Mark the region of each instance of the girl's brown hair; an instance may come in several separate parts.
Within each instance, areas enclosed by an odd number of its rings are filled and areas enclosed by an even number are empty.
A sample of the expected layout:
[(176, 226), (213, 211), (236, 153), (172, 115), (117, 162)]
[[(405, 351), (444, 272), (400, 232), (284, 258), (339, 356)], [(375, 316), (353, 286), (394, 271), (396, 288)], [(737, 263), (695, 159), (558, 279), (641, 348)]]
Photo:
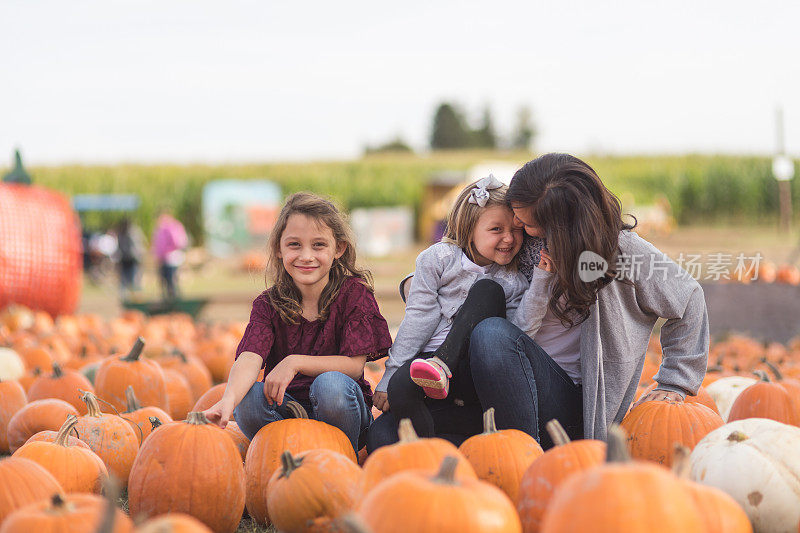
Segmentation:
[[(479, 180), (470, 184), (461, 191), (448, 215), (445, 233), (441, 240), (460, 247), (471, 261), (475, 262), (475, 258), (479, 255), (472, 242), (473, 233), (482, 212), (487, 208), (497, 206), (508, 207), (505, 197), (508, 189), (505, 185), (495, 189), (488, 190), (489, 197), (484, 207), (469, 202), (470, 196), (474, 187), (478, 184)], [(516, 256), (510, 266), (516, 266)]]
[[(548, 307), (567, 327), (586, 319), (600, 289), (615, 278), (620, 231), (633, 229), (637, 223), (628, 224), (623, 221), (620, 202), (616, 196), (608, 190), (592, 167), (580, 159), (567, 154), (551, 153), (530, 161), (515, 173), (507, 194), (508, 203), (514, 208), (525, 208), (533, 222), (544, 230), (547, 249), (551, 253), (556, 273), (556, 277)], [(581, 281), (579, 274), (579, 257), (583, 251), (592, 251), (608, 261), (609, 269), (603, 278), (590, 282)]]
[(301, 295), (293, 280), (284, 267), (280, 254), (280, 241), (290, 216), (294, 214), (302, 214), (329, 228), (332, 232), (337, 246), (344, 245), (345, 249), (340, 258), (334, 260), (329, 275), (329, 279), (321, 294), (319, 302), (319, 320), (326, 320), (332, 303), (337, 297), (344, 281), (349, 277), (355, 277), (372, 291), (372, 278), (370, 272), (356, 266), (356, 252), (352, 233), (344, 217), (332, 202), (311, 193), (301, 192), (289, 196), (279, 214), (275, 225), (270, 234), (268, 245), (268, 260), (266, 274), (268, 286), (270, 278), (274, 284), (267, 290), (270, 301), (284, 322), (296, 325), (302, 315)]

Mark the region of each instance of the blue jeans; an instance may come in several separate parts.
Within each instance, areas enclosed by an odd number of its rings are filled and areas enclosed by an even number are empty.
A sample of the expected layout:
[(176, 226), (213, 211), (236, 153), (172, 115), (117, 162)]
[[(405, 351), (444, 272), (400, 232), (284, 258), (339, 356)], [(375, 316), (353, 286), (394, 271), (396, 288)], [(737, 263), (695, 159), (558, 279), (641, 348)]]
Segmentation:
[[(355, 451), (358, 451), (359, 437), (372, 421), (371, 411), (366, 404), (361, 388), (357, 382), (343, 373), (335, 371), (328, 371), (317, 376), (312, 383), (309, 393), (309, 402), (300, 402), (313, 418), (341, 429), (349, 439)], [(285, 393), (283, 405), (269, 405), (263, 391), (263, 382), (256, 382), (234, 410), (234, 417), (242, 432), (251, 440), (260, 429), (268, 423), (291, 417), (285, 406), (286, 401), (295, 399)]]
[(505, 319), (495, 317), (484, 320), (473, 331), (470, 341), (470, 362), (476, 391), (484, 410), (494, 406), (497, 427), (519, 429), (536, 438), (545, 450), (552, 447), (553, 443), (545, 428), (550, 420), (557, 419), (572, 440), (583, 438), (583, 395), (581, 386), (575, 384), (567, 374), (539, 345), (518, 328)]

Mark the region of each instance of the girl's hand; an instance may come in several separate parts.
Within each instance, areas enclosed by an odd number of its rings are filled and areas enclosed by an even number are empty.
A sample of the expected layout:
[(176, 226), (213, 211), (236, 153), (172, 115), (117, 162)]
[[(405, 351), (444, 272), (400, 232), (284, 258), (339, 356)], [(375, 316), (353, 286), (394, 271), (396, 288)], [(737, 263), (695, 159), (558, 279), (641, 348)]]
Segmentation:
[(375, 407), (383, 412), (385, 412), (389, 410), (388, 396), (386, 392), (376, 391), (373, 395), (373, 404)]
[(539, 268), (548, 272), (554, 272), (554, 268), (552, 258), (548, 252), (542, 250), (540, 253), (540, 261), (538, 267)]
[(206, 410), (202, 412), (210, 422), (215, 424), (224, 429), (229, 421), (235, 406), (232, 398), (229, 398), (223, 395), (223, 398)]
[(284, 396), (286, 389), (297, 374), (294, 356), (291, 355), (286, 357), (276, 365), (270, 373), (265, 378), (263, 391), (269, 405), (276, 403), (280, 406), (283, 402)]
[(684, 400), (681, 395), (675, 392), (660, 390), (654, 390), (644, 395), (632, 405), (632, 409), (647, 401), (667, 400), (677, 402), (683, 402)]

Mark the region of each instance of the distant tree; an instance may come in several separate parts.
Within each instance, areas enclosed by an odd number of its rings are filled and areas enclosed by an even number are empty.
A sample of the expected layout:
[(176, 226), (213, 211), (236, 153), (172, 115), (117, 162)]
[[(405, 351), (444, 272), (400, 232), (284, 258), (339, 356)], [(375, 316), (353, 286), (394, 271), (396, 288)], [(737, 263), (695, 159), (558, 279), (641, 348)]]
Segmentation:
[(452, 104), (443, 101), (437, 109), (434, 117), (430, 144), (432, 149), (436, 150), (441, 149), (457, 149), (470, 147), (471, 141), (471, 132), (466, 126), (462, 113)]
[(411, 147), (398, 135), (395, 139), (377, 146), (371, 146), (367, 145), (364, 150), (365, 154), (384, 153), (399, 152), (412, 153), (413, 151)]
[(488, 105), (484, 109), (480, 127), (472, 132), (473, 144), (476, 147), (490, 149), (497, 149), (497, 137), (493, 122), (491, 110)]
[(517, 121), (512, 136), (512, 147), (518, 149), (531, 150), (537, 131), (532, 118), (532, 112), (528, 106), (521, 106), (517, 113)]

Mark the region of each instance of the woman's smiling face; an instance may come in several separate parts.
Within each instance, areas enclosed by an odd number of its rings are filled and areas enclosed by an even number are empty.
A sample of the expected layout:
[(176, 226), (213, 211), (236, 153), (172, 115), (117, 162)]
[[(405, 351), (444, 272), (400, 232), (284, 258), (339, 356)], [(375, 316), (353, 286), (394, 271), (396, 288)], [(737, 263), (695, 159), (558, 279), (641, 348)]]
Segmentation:
[(530, 208), (516, 207), (512, 207), (514, 214), (514, 222), (517, 227), (524, 228), (525, 232), (530, 236), (543, 238), (546, 236), (543, 228), (535, 224), (532, 219), (530, 213)]

